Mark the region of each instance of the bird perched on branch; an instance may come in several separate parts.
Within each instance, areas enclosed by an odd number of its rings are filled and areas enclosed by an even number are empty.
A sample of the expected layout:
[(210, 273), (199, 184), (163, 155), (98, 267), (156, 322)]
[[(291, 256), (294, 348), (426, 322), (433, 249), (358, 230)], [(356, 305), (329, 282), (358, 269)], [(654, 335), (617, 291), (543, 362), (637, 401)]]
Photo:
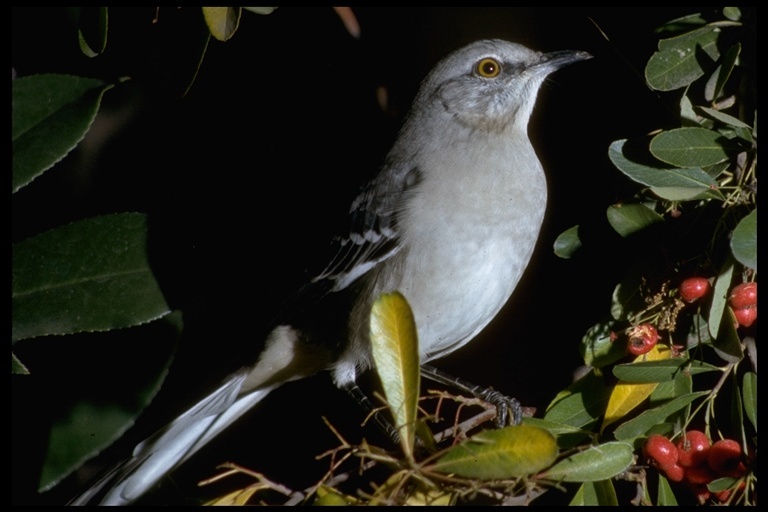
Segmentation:
[[(547, 199), (546, 179), (526, 131), (540, 85), (551, 72), (571, 63), (589, 58), (589, 53), (577, 51), (542, 53), (502, 40), (482, 40), (455, 51), (440, 61), (424, 80), (397, 139), (376, 177), (364, 187), (351, 206), (349, 233), (335, 240), (339, 250), (326, 268), (301, 290), (291, 314), (270, 330), (264, 349), (256, 360), (247, 361), (201, 401), (136, 447), (130, 456), (72, 503), (130, 504), (281, 384), (326, 370), (331, 372), (335, 383), (360, 398), (355, 378), (371, 366), (368, 312), (379, 294), (398, 291), (410, 302), (417, 328), (422, 363), (447, 355), (470, 341), (493, 319), (511, 295), (532, 255), (544, 216)], [(439, 378), (444, 375), (432, 369), (425, 375)]]

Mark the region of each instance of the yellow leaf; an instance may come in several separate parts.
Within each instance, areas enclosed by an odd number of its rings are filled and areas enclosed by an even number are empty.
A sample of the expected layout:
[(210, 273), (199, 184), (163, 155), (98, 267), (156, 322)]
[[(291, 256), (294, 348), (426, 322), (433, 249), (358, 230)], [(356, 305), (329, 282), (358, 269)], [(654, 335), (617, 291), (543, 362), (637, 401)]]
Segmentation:
[(550, 466), (555, 460), (558, 454), (557, 444), (554, 435), (547, 430), (531, 425), (522, 424), (496, 430), (484, 431), (449, 449), (433, 466), (434, 470), (444, 473), (452, 473), (469, 478), (492, 480), (515, 478), (537, 473)]
[(258, 485), (254, 485), (233, 492), (219, 498), (217, 498), (207, 503), (210, 506), (242, 506), (246, 505), (252, 496), (258, 491), (267, 488), (264, 486)]
[(372, 308), (370, 320), (370, 333), (373, 359), (389, 406), (401, 439), (401, 446), (407, 459), (412, 459), (416, 425), (418, 400), (420, 389), (420, 361), (416, 328), (412, 311), (403, 295), (398, 292), (382, 294), (375, 302)]
[(436, 489), (425, 490), (417, 489), (406, 499), (405, 505), (410, 506), (450, 506), (454, 504), (455, 498), (453, 494), (442, 490)]
[[(620, 381), (614, 388), (610, 396), (601, 428), (601, 433), (609, 425), (619, 420), (645, 400), (654, 390), (658, 385), (658, 383), (626, 383)], [(657, 344), (651, 351), (643, 355), (637, 356), (633, 362), (637, 362), (663, 360), (671, 358), (672, 353), (670, 349), (664, 345)]]
[(238, 29), (241, 12), (241, 7), (202, 7), (204, 18), (207, 25), (212, 36), (220, 41), (226, 41), (231, 38)]

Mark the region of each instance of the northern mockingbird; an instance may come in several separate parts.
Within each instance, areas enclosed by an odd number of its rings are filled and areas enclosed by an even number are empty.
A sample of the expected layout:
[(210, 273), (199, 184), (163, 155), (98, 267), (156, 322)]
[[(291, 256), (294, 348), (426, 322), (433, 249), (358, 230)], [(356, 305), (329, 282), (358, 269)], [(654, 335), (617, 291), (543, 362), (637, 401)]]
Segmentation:
[(424, 80), (398, 138), (378, 174), (351, 203), (349, 234), (336, 240), (339, 250), (323, 272), (313, 278), (299, 294), (290, 316), (273, 328), (257, 361), (232, 374), (218, 388), (164, 428), (135, 447), (133, 454), (72, 503), (126, 504), (134, 501), (282, 383), (329, 369), (337, 386), (354, 390), (356, 376), (371, 366), (368, 316), (373, 302), (381, 293), (399, 291), (408, 299), (416, 320), (422, 363), (451, 353), (471, 340), (492, 320), (511, 295), (531, 257), (545, 212), (547, 193), (545, 175), (527, 135), (527, 126), (540, 85), (548, 74), (570, 63), (590, 58), (589, 53), (577, 51), (542, 53), (503, 40), (483, 40), (459, 49), (442, 60)]

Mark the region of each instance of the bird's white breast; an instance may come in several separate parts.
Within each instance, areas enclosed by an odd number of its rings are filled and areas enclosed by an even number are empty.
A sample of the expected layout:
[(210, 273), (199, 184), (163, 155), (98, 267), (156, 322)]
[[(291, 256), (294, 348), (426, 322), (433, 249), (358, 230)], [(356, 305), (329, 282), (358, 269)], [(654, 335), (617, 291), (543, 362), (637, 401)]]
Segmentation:
[[(488, 324), (510, 297), (530, 259), (540, 230), (546, 201), (546, 179), (531, 146), (525, 137), (510, 138), (501, 136), (486, 138), (490, 145), (478, 146), (475, 137), (437, 152), (430, 161), (438, 168), (428, 170), (424, 175), (435, 179), (426, 179), (403, 215), (412, 217), (401, 224), (414, 227), (403, 233), (403, 250), (397, 255), (399, 270), (378, 276), (374, 294), (397, 290), (404, 294), (414, 309), (423, 361), (444, 355), (466, 343)], [(524, 140), (526, 144), (512, 144), (510, 140)]]

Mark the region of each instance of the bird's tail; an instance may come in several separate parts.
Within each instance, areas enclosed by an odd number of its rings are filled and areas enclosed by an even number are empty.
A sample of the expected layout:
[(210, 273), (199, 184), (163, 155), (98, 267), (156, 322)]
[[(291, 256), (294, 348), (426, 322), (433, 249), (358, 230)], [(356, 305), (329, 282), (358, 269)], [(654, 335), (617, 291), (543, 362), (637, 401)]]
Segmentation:
[(246, 375), (240, 374), (231, 377), (228, 381), (162, 429), (136, 446), (131, 457), (119, 464), (95, 484), (72, 501), (70, 505), (100, 504), (105, 505), (125, 505), (130, 504), (152, 488), (161, 478), (186, 460), (275, 388), (278, 384), (254, 390), (247, 394), (238, 396)]

